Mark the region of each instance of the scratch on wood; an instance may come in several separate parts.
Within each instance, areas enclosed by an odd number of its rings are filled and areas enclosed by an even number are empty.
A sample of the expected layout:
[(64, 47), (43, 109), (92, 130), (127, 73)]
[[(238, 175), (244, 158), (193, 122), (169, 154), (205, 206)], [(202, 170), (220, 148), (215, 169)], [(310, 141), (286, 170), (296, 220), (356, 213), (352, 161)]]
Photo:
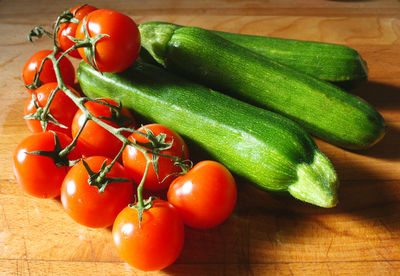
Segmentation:
[(6, 62), (0, 63), (0, 68), (3, 67), (4, 67), (9, 64), (13, 62), (16, 58), (20, 56), (20, 54), (17, 55), (12, 57), (5, 61)]
[(326, 253), (326, 257), (328, 257), (330, 251), (333, 241), (333, 237), (332, 237), (329, 245)]
[(382, 219), (383, 218), (378, 218), (379, 223), (383, 226), (388, 233), (392, 236), (392, 231), (390, 229)]

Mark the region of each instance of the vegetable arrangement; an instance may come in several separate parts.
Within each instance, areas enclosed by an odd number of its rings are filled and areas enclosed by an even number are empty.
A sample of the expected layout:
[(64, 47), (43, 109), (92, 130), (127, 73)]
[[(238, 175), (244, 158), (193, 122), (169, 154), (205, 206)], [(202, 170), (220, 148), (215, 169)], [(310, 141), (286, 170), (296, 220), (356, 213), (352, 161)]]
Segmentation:
[[(357, 149), (373, 146), (384, 134), (383, 118), (368, 104), (325, 82), (298, 71), (313, 73), (319, 78), (331, 81), (354, 80), (366, 78), (366, 64), (357, 53), (346, 47), (313, 43), (265, 39), (270, 48), (262, 51), (263, 38), (210, 31), (151, 21), (138, 26), (131, 18), (116, 11), (100, 9), (89, 5), (82, 5), (66, 11), (58, 17), (51, 33), (38, 26), (30, 32), (29, 39), (46, 35), (53, 39), (54, 49), (36, 52), (24, 66), (22, 78), (29, 95), (25, 107), (25, 117), (28, 128), (34, 133), (18, 144), (13, 157), (13, 167), (16, 180), (29, 195), (41, 198), (59, 197), (66, 213), (79, 224), (95, 228), (112, 226), (112, 235), (117, 251), (124, 260), (135, 268), (146, 271), (163, 269), (176, 261), (183, 247), (185, 226), (201, 229), (216, 227), (225, 221), (234, 210), (237, 198), (236, 182), (230, 171), (264, 190), (289, 193), (296, 198), (315, 205), (328, 208), (337, 205), (338, 178), (330, 161), (318, 148), (306, 130), (340, 146)], [(312, 65), (313, 54), (309, 51), (309, 61), (294, 70), (273, 60), (290, 65), (290, 47), (302, 47), (305, 52), (308, 47), (335, 52), (321, 68)], [(180, 74), (184, 72), (191, 78), (285, 115), (281, 115), (238, 100), (169, 72), (161, 67), (137, 59), (141, 45), (160, 64)], [(189, 159), (189, 150), (186, 141), (206, 152), (212, 160), (204, 160), (194, 164)], [(77, 72), (81, 91), (74, 89), (75, 69), (67, 56), (82, 59)], [(164, 194), (159, 198), (144, 195), (158, 192)], [(146, 119), (145, 126), (138, 122), (138, 117)], [(340, 71), (343, 58), (346, 69)], [(239, 67), (244, 70), (239, 75), (235, 70)]]

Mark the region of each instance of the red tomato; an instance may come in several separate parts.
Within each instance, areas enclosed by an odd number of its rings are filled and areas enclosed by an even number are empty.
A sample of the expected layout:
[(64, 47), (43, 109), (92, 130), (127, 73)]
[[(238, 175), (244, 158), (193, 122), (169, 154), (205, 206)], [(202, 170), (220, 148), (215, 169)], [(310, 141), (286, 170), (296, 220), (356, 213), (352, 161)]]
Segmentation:
[[(33, 196), (41, 198), (52, 198), (59, 195), (62, 182), (67, 172), (68, 167), (56, 165), (53, 159), (49, 157), (30, 154), (27, 152), (40, 151), (52, 151), (55, 147), (55, 136), (53, 132), (40, 132), (27, 137), (18, 145), (13, 156), (13, 170), (17, 181), (27, 193)], [(62, 133), (57, 133), (62, 148), (63, 148), (72, 142), (71, 138)], [(67, 156), (72, 160), (75, 160), (81, 157), (79, 150), (75, 149)]]
[[(78, 143), (83, 155), (88, 156), (99, 155), (114, 158), (120, 150), (122, 146), (122, 142), (107, 130), (92, 121), (88, 121), (82, 132), (78, 138)], [(86, 108), (96, 117), (111, 117), (110, 107), (96, 102), (88, 101), (90, 102), (85, 103)], [(86, 116), (81, 110), (78, 110), (74, 117), (72, 124), (72, 135), (75, 137), (84, 123)], [(133, 128), (136, 124), (134, 119), (130, 113), (126, 108), (122, 107), (121, 113), (126, 119), (122, 118), (121, 126)], [(114, 100), (108, 99), (97, 99), (113, 105), (118, 107), (118, 105)], [(114, 127), (118, 127), (118, 124), (103, 119), (101, 120)], [(128, 136), (129, 132), (124, 134)]]
[[(23, 69), (22, 76), (23, 80), (26, 85), (32, 84), (36, 73), (39, 69), (43, 59), (47, 57), (53, 51), (47, 50), (44, 50), (37, 52), (28, 60)], [(66, 85), (73, 86), (75, 79), (75, 70), (71, 62), (65, 57), (60, 61), (60, 69), (63, 80)], [(51, 60), (45, 60), (39, 79), (43, 84), (51, 82), (57, 82), (56, 76), (53, 67)], [(27, 89), (31, 92), (34, 90)], [(60, 53), (56, 56), (59, 57)]]
[[(140, 47), (140, 34), (135, 22), (129, 17), (121, 13), (115, 11), (103, 9), (99, 9), (94, 11), (87, 15), (86, 20), (86, 26), (83, 25), (84, 20), (81, 21), (78, 26), (76, 32), (76, 38), (81, 39), (85, 39), (84, 27), (86, 27), (91, 38), (101, 34), (107, 34), (108, 36), (102, 38), (96, 42), (95, 49), (95, 57), (99, 71), (104, 72), (121, 72), (127, 68), (136, 60)], [(78, 51), (82, 58), (87, 62), (88, 61), (83, 48), (79, 48)]]
[[(79, 23), (66, 22), (61, 24), (57, 34), (57, 40), (61, 49), (65, 51), (72, 47), (75, 43), (67, 36), (75, 37), (76, 30)], [(86, 5), (84, 6), (80, 5), (70, 10), (72, 14), (76, 11), (74, 18), (75, 18), (81, 21), (86, 15), (95, 10), (98, 9), (90, 5)], [(71, 56), (77, 58), (81, 58), (77, 50), (73, 50), (68, 53)]]
[[(176, 176), (170, 174), (178, 173), (182, 170), (178, 166), (174, 166), (174, 162), (172, 159), (165, 157), (158, 158), (159, 177), (158, 179), (153, 166), (150, 167), (144, 184), (144, 188), (154, 191), (158, 191), (167, 189), (172, 181)], [(178, 157), (182, 157), (182, 151), (184, 151), (185, 160), (189, 158), (188, 148), (181, 136), (167, 127), (159, 124), (149, 124), (137, 130), (141, 132), (146, 133), (145, 127), (146, 128), (152, 131), (156, 136), (162, 133), (166, 134), (165, 142), (169, 143), (173, 141), (172, 148), (165, 150), (163, 150), (159, 153)], [(136, 184), (139, 184), (145, 171), (146, 163), (146, 158), (142, 152), (131, 146), (126, 146), (122, 155), (123, 164)], [(129, 136), (129, 140), (134, 141), (142, 142), (144, 143), (149, 141), (146, 138), (138, 134), (134, 133)]]
[(203, 229), (211, 228), (220, 224), (229, 217), (233, 210), (237, 199), (237, 190), (235, 181), (230, 172), (220, 163), (213, 161), (202, 161), (197, 164), (186, 174), (175, 179), (170, 186), (167, 195), (168, 201), (176, 207), (186, 225), (196, 228)]
[[(132, 201), (134, 192), (132, 182), (117, 182), (106, 185), (104, 192), (100, 193), (98, 187), (89, 185), (88, 181), (89, 175), (82, 161), (81, 161), (70, 169), (63, 182), (61, 189), (61, 201), (67, 213), (77, 222), (83, 225), (94, 228), (107, 227), (112, 225), (118, 213)], [(102, 163), (107, 159), (107, 165), (113, 161), (101, 156), (95, 156), (85, 159), (91, 170), (96, 173), (100, 170)], [(113, 166), (110, 171), (106, 176), (112, 178), (127, 178), (125, 170), (122, 165), (117, 162)]]
[(145, 271), (160, 270), (172, 264), (178, 257), (182, 249), (184, 241), (184, 226), (180, 217), (175, 208), (169, 203), (163, 200), (157, 199), (152, 202), (152, 207), (144, 211), (140, 227), (139, 224), (138, 211), (131, 207), (125, 207), (117, 217), (114, 223), (112, 231), (113, 239), (119, 254), (127, 263), (138, 269)]
[[(62, 91), (58, 90), (55, 95), (51, 103), (50, 108), (50, 113), (58, 122), (67, 127), (66, 129), (49, 122), (47, 126), (47, 130), (59, 131), (66, 134), (71, 137), (71, 129), (72, 121), (78, 108), (72, 100)], [(53, 90), (57, 88), (57, 83), (47, 83), (35, 90), (35, 92), (39, 106), (44, 108), (47, 103), (49, 96)], [(42, 129), (40, 120), (32, 119), (25, 119), (29, 129), (33, 132), (42, 132)], [(35, 106), (34, 101), (32, 97), (29, 97), (26, 103), (24, 112), (25, 116), (31, 114), (35, 113), (37, 110)], [(69, 87), (68, 88), (77, 95), (80, 95), (73, 88)]]

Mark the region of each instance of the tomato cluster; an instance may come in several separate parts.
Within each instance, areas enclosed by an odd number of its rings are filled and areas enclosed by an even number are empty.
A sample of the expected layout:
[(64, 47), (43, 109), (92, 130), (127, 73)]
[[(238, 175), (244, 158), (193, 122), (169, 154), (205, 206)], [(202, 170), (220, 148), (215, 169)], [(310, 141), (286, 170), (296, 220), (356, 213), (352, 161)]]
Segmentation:
[[(85, 226), (95, 228), (112, 226), (112, 236), (118, 252), (126, 262), (141, 270), (160, 270), (173, 263), (182, 251), (184, 236), (184, 225), (201, 229), (214, 227), (225, 221), (234, 209), (237, 194), (235, 181), (229, 171), (222, 164), (212, 161), (202, 161), (191, 168), (188, 147), (180, 135), (168, 127), (153, 123), (136, 128), (137, 124), (130, 111), (120, 105), (116, 100), (100, 98), (96, 99), (80, 98), (80, 93), (74, 89), (75, 71), (66, 54), (81, 58), (103, 72), (120, 72), (135, 62), (140, 46), (140, 36), (134, 21), (127, 16), (115, 11), (98, 9), (92, 6), (85, 5), (76, 7), (63, 15), (70, 20), (57, 20), (54, 34), (57, 40), (54, 51), (46, 50), (38, 52), (29, 59), (23, 69), (22, 79), (30, 94), (25, 106), (26, 123), (33, 133), (22, 141), (16, 148), (13, 159), (13, 168), (16, 179), (26, 193), (39, 198), (52, 198), (59, 197), (66, 212), (73, 220)], [(89, 41), (95, 43), (90, 51), (78, 45)], [(148, 198), (142, 195), (155, 193), (162, 196), (158, 199)]]

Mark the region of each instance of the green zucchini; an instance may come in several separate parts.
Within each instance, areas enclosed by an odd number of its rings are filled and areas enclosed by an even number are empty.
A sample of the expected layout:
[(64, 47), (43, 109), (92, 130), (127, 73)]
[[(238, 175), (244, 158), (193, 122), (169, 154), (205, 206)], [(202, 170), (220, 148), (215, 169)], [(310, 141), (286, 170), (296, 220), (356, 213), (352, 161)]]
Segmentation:
[[(368, 75), (368, 68), (366, 62), (355, 49), (343, 45), (300, 40), (250, 35), (226, 32), (212, 30), (212, 32), (230, 41), (255, 52), (266, 57), (323, 80), (338, 83), (356, 83), (367, 80)], [(160, 22), (147, 22), (143, 25), (160, 24)]]
[(338, 146), (350, 149), (362, 149), (370, 147), (380, 140), (383, 136), (385, 131), (385, 124), (381, 115), (370, 105), (361, 99), (340, 89), (336, 86), (281, 64), (242, 47), (201, 28), (187, 27), (181, 27), (166, 23), (140, 24), (139, 29), (141, 33), (142, 45), (153, 57), (157, 61), (168, 69), (208, 86), (213, 89), (227, 93), (232, 96), (283, 115), (299, 123), (311, 134)]
[(148, 120), (169, 126), (206, 152), (208, 156), (226, 165), (231, 171), (254, 184), (259, 188), (270, 191), (286, 191), (296, 198), (323, 207), (332, 207), (336, 205), (338, 181), (334, 168), (326, 156), (319, 151), (313, 139), (302, 128), (292, 121), (280, 115), (255, 107), (172, 74), (158, 66), (136, 61), (132, 67), (121, 73), (115, 74), (98, 72), (82, 61), (77, 72), (80, 85), (84, 93), (90, 97), (104, 97), (118, 99), (122, 104)]

